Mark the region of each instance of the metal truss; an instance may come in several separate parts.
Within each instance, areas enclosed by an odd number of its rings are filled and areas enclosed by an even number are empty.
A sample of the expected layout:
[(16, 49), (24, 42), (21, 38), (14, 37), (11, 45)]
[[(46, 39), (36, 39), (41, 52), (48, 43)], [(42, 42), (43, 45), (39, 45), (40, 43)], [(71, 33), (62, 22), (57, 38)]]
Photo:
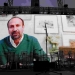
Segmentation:
[(57, 0), (58, 6), (60, 8), (64, 7), (63, 6), (63, 0)]
[[(27, 6), (29, 7), (23, 6), (19, 7), (17, 6), (18, 7), (14, 6), (9, 7), (8, 5), (7, 9), (6, 11), (2, 5), (0, 8), (0, 15), (4, 13), (5, 10), (6, 14), (50, 14), (61, 15), (65, 14), (64, 15), (68, 14), (73, 15), (71, 14), (75, 14), (75, 8), (65, 8), (51, 7), (33, 7)], [(34, 9), (34, 10), (33, 11), (33, 9)]]
[(13, 6), (13, 0), (8, 0), (8, 6)]

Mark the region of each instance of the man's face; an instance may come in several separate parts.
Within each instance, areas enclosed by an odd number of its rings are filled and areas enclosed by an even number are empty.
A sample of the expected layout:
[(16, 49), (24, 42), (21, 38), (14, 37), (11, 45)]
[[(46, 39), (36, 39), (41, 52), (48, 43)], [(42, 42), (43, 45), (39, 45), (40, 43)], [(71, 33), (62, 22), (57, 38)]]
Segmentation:
[(24, 30), (24, 26), (22, 22), (19, 18), (14, 18), (10, 20), (8, 25), (8, 29), (9, 33), (13, 40), (15, 40), (21, 38)]

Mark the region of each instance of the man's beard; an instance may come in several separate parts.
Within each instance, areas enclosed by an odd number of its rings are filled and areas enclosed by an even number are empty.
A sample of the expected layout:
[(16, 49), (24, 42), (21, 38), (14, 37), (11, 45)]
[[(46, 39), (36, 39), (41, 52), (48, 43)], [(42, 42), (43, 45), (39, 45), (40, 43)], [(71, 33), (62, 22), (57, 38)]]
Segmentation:
[(19, 39), (21, 37), (19, 32), (15, 31), (11, 33), (13, 34), (11, 36), (13, 40)]

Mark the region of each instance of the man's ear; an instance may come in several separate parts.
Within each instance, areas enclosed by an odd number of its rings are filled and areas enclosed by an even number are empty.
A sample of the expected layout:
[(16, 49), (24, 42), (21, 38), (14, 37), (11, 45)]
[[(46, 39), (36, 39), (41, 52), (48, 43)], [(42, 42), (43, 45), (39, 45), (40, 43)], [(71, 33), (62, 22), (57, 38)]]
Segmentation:
[(23, 25), (23, 30), (24, 32), (25, 25)]
[(23, 29), (25, 26), (26, 25), (22, 25)]

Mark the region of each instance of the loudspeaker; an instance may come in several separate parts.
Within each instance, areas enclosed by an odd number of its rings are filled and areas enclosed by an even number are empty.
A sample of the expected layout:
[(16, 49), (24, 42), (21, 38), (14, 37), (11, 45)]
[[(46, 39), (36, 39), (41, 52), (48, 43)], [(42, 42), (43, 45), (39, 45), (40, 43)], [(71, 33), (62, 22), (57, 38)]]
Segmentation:
[(56, 69), (57, 67), (57, 62), (51, 62), (49, 63), (50, 69)]
[(64, 8), (68, 8), (68, 4), (64, 4)]
[(4, 6), (8, 6), (8, 3), (4, 3)]
[(19, 67), (19, 63), (14, 62), (10, 62), (9, 65), (10, 69), (18, 69)]
[(37, 6), (35, 7), (39, 7), (39, 0), (31, 0), (31, 6), (33, 7)]
[(33, 61), (33, 71), (38, 72), (50, 71), (49, 70), (49, 62), (47, 61)]

